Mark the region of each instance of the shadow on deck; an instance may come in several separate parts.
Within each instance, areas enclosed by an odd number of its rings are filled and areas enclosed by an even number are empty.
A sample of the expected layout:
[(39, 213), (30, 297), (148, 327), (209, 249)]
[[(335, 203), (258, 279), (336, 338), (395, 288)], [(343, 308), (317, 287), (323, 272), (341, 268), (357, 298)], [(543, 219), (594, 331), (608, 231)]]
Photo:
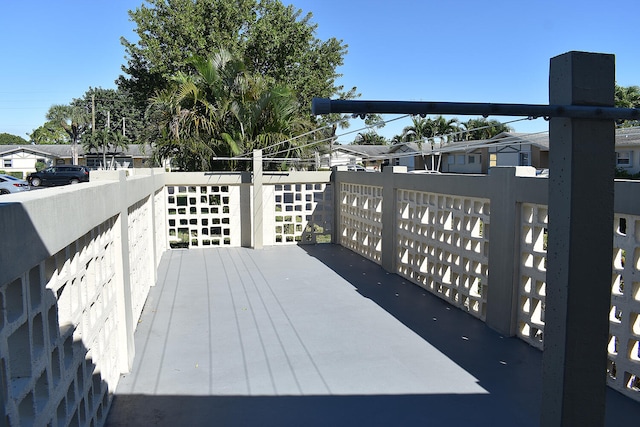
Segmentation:
[[(165, 253), (158, 274), (158, 284), (151, 291), (136, 333), (136, 356), (132, 372), (121, 378), (106, 426), (152, 425), (291, 426), (413, 425), (538, 426), (541, 395), (541, 353), (518, 339), (502, 337), (481, 322), (418, 287), (338, 245), (269, 247), (259, 251), (243, 248), (172, 251)], [(607, 425), (625, 425), (640, 418), (640, 405), (610, 389), (607, 396)]]

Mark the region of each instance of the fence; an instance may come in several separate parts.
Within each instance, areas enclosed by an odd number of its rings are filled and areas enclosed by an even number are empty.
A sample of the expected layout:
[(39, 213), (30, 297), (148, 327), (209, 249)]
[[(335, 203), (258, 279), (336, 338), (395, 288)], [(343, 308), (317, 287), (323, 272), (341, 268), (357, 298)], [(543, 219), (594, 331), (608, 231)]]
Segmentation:
[(128, 371), (133, 358), (133, 333), (150, 287), (154, 284), (159, 257), (166, 248), (166, 227), (164, 219), (164, 179), (157, 171), (149, 170), (146, 175), (125, 178), (125, 173), (93, 173), (92, 183), (48, 190), (40, 190), (3, 198), (0, 202), (0, 254), (2, 267), (0, 271), (0, 396), (4, 413), (0, 415), (11, 425), (39, 425), (66, 426), (103, 425), (110, 406), (111, 398), (121, 373)]
[[(129, 370), (134, 354), (133, 333), (149, 289), (154, 284), (159, 258), (168, 247), (249, 246), (336, 242), (402, 276), (482, 320), (507, 336), (516, 335), (537, 348), (543, 348), (546, 275), (547, 179), (517, 176), (512, 168), (495, 168), (489, 176), (408, 174), (403, 167), (391, 167), (380, 173), (348, 172), (266, 173), (256, 177), (249, 174), (164, 173), (155, 169), (127, 177), (124, 171), (95, 173), (90, 184), (6, 196), (0, 203), (0, 252), (3, 266), (0, 270), (0, 394), (9, 423), (19, 425), (102, 425), (120, 374)], [(612, 288), (608, 372), (610, 386), (638, 401), (640, 371), (640, 226), (639, 183), (617, 181), (613, 265)]]
[[(404, 173), (404, 167), (387, 168), (382, 174), (336, 172), (335, 183), (341, 190), (337, 213), (340, 244), (400, 275), (476, 317), (508, 336), (515, 335), (539, 349), (543, 349), (546, 287), (546, 248), (548, 219), (547, 198), (547, 179), (515, 175), (516, 168), (494, 168), (489, 176), (449, 175), (425, 175)], [(640, 182), (618, 181), (615, 185), (615, 229), (611, 231), (614, 244), (612, 282), (601, 284), (611, 288), (611, 305), (607, 371), (609, 386), (636, 400), (640, 400), (640, 206)]]

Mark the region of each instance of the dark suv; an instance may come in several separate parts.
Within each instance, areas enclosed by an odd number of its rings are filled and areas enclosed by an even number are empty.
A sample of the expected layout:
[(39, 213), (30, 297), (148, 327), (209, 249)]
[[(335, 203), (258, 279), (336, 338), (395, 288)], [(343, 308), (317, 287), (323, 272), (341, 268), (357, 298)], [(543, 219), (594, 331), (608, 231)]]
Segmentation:
[(81, 182), (89, 182), (89, 169), (84, 166), (70, 165), (60, 165), (47, 168), (41, 171), (32, 173), (27, 178), (31, 186), (36, 187), (43, 185), (58, 185), (75, 184)]

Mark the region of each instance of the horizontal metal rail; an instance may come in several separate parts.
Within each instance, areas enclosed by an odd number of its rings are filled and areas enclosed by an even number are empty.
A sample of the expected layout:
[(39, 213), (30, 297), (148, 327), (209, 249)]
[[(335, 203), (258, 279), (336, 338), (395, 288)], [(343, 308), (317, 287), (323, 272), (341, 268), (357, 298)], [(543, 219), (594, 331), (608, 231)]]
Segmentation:
[(591, 106), (567, 105), (506, 104), (484, 103), (395, 101), (339, 100), (334, 100), (323, 98), (313, 98), (312, 103), (312, 115), (323, 115), (335, 113), (349, 113), (361, 115), (370, 114), (408, 114), (415, 115), (440, 114), (463, 115), (500, 116), (515, 116), (535, 118), (542, 117), (548, 118), (556, 117), (603, 120), (640, 120), (640, 109)]

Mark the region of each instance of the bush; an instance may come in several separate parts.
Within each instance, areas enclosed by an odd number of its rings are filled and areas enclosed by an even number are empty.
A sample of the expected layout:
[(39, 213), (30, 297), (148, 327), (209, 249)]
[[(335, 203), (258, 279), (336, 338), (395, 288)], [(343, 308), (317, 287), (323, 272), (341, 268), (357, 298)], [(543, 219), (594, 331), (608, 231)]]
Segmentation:
[(615, 178), (623, 179), (640, 180), (640, 171), (639, 173), (633, 174), (629, 173), (626, 169), (620, 168), (616, 168), (615, 173)]
[(23, 179), (24, 179), (23, 174), (22, 172), (7, 172), (4, 170), (0, 170), (0, 174), (3, 174), (12, 176), (16, 178)]

